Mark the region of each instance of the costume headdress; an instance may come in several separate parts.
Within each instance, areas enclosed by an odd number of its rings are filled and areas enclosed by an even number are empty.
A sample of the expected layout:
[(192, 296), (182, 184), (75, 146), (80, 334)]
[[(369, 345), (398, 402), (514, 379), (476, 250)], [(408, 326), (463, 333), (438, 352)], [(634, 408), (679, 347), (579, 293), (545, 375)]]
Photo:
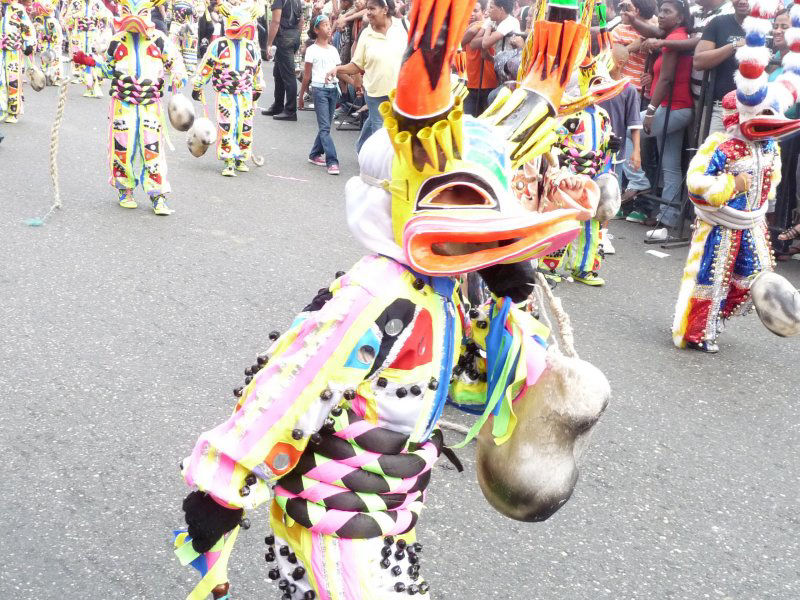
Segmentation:
[(114, 27), (115, 31), (128, 31), (133, 33), (148, 34), (154, 27), (153, 23), (150, 16), (152, 9), (164, 3), (164, 0), (119, 0), (119, 6), (120, 12), (119, 17), (114, 18)]
[(228, 0), (221, 0), (218, 5), (218, 12), (223, 19), (224, 24), (225, 36), (234, 39), (247, 39), (254, 40), (256, 35), (256, 22), (263, 10), (263, 5), (255, 2), (239, 2), (235, 3)]
[(584, 8), (582, 20), (591, 24), (591, 16), (593, 9), (597, 22), (596, 42), (598, 51), (594, 52), (590, 42), (586, 49), (586, 56), (579, 66), (578, 73), (578, 83), (579, 95), (575, 96), (568, 93), (563, 96), (558, 115), (565, 116), (574, 113), (587, 107), (609, 99), (621, 93), (629, 81), (627, 77), (617, 80), (611, 78), (610, 73), (613, 63), (613, 59), (611, 53), (612, 45), (607, 26), (606, 7), (603, 3), (596, 3), (592, 10), (591, 4), (587, 2)]
[[(772, 27), (771, 22), (778, 8), (778, 0), (751, 0), (750, 15), (744, 19), (745, 45), (737, 50), (736, 57), (739, 62), (739, 69), (735, 76), (736, 90), (723, 99), (727, 127), (738, 127), (744, 137), (754, 140), (784, 137), (800, 128), (800, 121), (787, 119), (783, 114), (797, 100), (800, 89), (800, 4), (795, 4), (790, 11), (792, 26), (786, 33), (786, 38), (791, 50), (784, 59), (784, 72), (774, 81), (769, 83), (765, 70), (771, 55), (766, 45), (766, 37)], [(736, 114), (732, 112), (735, 104)]]
[(42, 17), (52, 16), (55, 12), (55, 6), (53, 0), (38, 0), (32, 4), (32, 13), (36, 16), (44, 16)]
[[(540, 256), (569, 242), (578, 232), (577, 210), (563, 210), (541, 215), (524, 210), (511, 192), (510, 180), (516, 158), (538, 150), (540, 140), (548, 139), (555, 126), (555, 109), (578, 57), (574, 44), (586, 36), (586, 28), (575, 22), (536, 24), (537, 43), (534, 47), (531, 74), (524, 86), (509, 94), (480, 120), (464, 116), (460, 99), (451, 93), (450, 69), (454, 53), (464, 33), (472, 6), (472, 0), (422, 0), (411, 4), (409, 42), (403, 57), (397, 88), (380, 108), (386, 130), (370, 138), (360, 152), (361, 176), (348, 182), (348, 207), (351, 229), (372, 249), (390, 255), (418, 271), (432, 275), (451, 275), (477, 270), (497, 263), (522, 261)], [(389, 190), (390, 224), (378, 214), (386, 202), (364, 188), (365, 183)]]

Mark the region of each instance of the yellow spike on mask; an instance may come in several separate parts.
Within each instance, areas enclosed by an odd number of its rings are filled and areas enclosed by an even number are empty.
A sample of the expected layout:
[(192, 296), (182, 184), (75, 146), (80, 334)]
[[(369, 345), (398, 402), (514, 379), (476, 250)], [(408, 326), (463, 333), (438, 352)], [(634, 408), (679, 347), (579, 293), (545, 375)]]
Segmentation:
[(429, 161), (435, 170), (439, 170), (438, 152), (432, 130), (430, 127), (425, 127), (417, 133), (416, 137), (420, 142), (428, 157)]
[(445, 121), (439, 121), (432, 128), (434, 135), (446, 158), (449, 162), (454, 159), (453, 148), (453, 140), (449, 124)]

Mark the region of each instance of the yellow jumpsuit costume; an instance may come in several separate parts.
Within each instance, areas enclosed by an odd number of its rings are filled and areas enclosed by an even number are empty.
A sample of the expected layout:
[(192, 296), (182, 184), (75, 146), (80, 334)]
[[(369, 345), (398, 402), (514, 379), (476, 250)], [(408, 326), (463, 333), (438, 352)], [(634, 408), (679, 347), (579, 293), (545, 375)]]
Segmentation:
[(2, 1), (0, 5), (2, 16), (0, 20), (0, 119), (4, 119), (8, 123), (16, 123), (23, 110), (21, 74), (23, 70), (23, 56), (32, 52), (35, 46), (35, 36), (34, 27), (23, 6), (17, 2), (8, 2)]
[(218, 126), (217, 143), (217, 157), (226, 163), (222, 172), (223, 176), (234, 176), (236, 171), (248, 171), (246, 162), (251, 156), (254, 104), (264, 87), (259, 46), (255, 40), (255, 20), (258, 15), (256, 6), (233, 6), (223, 2), (218, 9), (225, 20), (225, 36), (213, 41), (206, 52), (193, 81), (195, 99), (202, 99), (202, 88), (210, 80), (217, 93), (216, 112)]
[[(70, 0), (66, 11), (65, 18), (69, 39), (69, 51), (71, 55), (79, 51), (88, 55), (103, 52), (100, 39), (104, 28), (110, 26), (112, 17), (100, 0)], [(81, 70), (74, 73), (74, 81), (85, 83), (87, 90), (84, 95), (88, 97), (102, 97), (99, 82), (100, 76), (94, 68), (86, 66)]]
[(37, 35), (37, 47), (36, 52), (39, 57), (48, 85), (57, 85), (62, 77), (62, 69), (61, 58), (63, 39), (63, 30), (57, 16), (54, 13), (54, 7), (51, 0), (40, 0), (34, 4), (34, 24)]

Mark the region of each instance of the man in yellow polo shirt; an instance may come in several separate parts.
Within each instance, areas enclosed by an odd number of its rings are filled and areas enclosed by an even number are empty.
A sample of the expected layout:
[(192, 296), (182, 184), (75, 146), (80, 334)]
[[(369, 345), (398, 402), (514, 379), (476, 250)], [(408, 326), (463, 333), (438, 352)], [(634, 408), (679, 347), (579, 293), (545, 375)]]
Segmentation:
[(361, 131), (356, 147), (358, 152), (366, 139), (383, 126), (383, 120), (378, 109), (381, 103), (388, 100), (389, 92), (396, 86), (398, 74), (407, 42), (408, 34), (401, 20), (394, 17), (395, 8), (393, 0), (367, 0), (367, 17), (369, 24), (360, 35), (351, 63), (337, 67), (329, 73), (330, 76), (342, 74), (363, 74), (363, 82), (366, 103), (368, 107), (368, 117)]

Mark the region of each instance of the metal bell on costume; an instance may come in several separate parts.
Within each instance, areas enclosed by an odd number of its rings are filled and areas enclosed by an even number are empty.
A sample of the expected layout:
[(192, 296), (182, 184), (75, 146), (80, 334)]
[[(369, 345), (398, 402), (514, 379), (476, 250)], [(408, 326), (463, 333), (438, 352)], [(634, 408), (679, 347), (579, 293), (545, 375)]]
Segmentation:
[(178, 131), (188, 131), (192, 126), (195, 120), (195, 109), (190, 99), (181, 94), (175, 94), (170, 99), (168, 105), (168, 114), (171, 125)]

